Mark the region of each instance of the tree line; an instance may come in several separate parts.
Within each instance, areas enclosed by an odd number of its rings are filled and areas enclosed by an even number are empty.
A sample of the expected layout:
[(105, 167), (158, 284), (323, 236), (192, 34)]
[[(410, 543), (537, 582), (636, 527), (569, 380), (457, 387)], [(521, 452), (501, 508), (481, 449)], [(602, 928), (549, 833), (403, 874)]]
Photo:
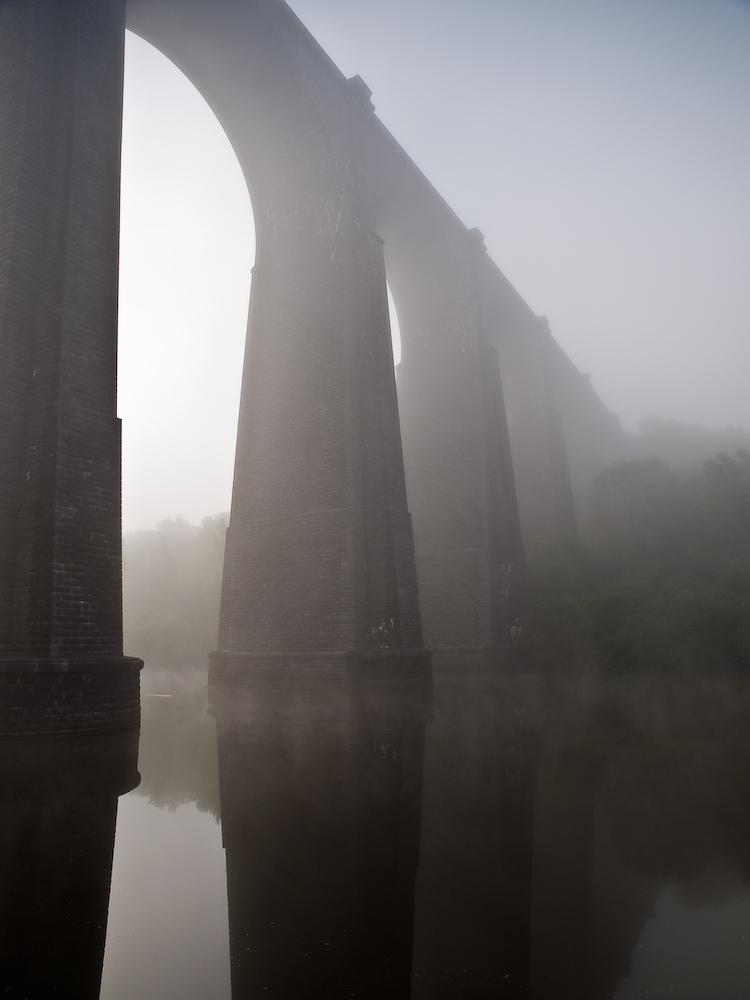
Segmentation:
[(525, 629), (526, 649), (537, 664), (556, 669), (608, 670), (645, 669), (702, 669), (750, 666), (750, 451), (740, 449), (733, 455), (718, 453), (699, 469), (677, 473), (658, 457), (617, 462), (600, 473), (592, 487), (588, 517), (577, 535), (549, 537), (528, 552), (532, 602)]
[[(531, 609), (524, 622), (522, 646), (530, 662), (543, 668), (610, 671), (647, 668), (672, 669), (750, 666), (750, 448), (719, 452), (701, 463), (695, 460), (717, 443), (744, 441), (745, 432), (711, 432), (670, 421), (644, 421), (639, 440), (673, 459), (646, 457), (617, 462), (604, 470), (593, 483), (587, 517), (577, 533), (538, 540), (528, 551)], [(125, 651), (144, 658), (143, 689), (154, 693), (205, 687), (208, 652), (216, 646), (224, 544), (228, 514), (217, 514), (196, 526), (179, 517), (161, 522), (156, 529), (131, 533), (123, 539)]]

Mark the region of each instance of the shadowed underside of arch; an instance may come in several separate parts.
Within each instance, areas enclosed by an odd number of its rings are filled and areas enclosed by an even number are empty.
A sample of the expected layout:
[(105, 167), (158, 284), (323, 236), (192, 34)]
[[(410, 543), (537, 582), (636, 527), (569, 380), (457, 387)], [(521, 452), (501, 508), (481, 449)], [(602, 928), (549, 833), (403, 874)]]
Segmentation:
[[(2, 0), (0, 14), (0, 456), (3, 471), (0, 519), (0, 640), (8, 674), (23, 662), (40, 676), (80, 669), (89, 678), (103, 664), (119, 676), (135, 667), (121, 656), (119, 438), (115, 393), (118, 197), (123, 45), (125, 24), (171, 58), (208, 100), (235, 148), (253, 200), (257, 241), (219, 639), (215, 670), (227, 672), (276, 655), (333, 652), (381, 658), (429, 647), (500, 648), (512, 641), (522, 604), (524, 559), (521, 535), (575, 527), (566, 447), (577, 459), (575, 487), (581, 487), (613, 440), (602, 406), (535, 316), (488, 258), (479, 232), (465, 228), (377, 119), (364, 82), (345, 79), (282, 0), (129, 0), (28, 0)], [(388, 323), (386, 272), (398, 307), (403, 347), (397, 402)]]

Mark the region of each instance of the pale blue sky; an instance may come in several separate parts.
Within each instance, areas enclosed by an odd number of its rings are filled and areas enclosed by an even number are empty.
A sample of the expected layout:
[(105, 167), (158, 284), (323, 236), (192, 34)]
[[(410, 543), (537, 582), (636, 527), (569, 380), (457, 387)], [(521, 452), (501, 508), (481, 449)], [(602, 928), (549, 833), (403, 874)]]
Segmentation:
[[(750, 426), (750, 184), (750, 4), (735, 0), (293, 0), (292, 7), (345, 74), (360, 74), (372, 89), (377, 113), (467, 225), (483, 230), (490, 253), (536, 312), (548, 316), (555, 336), (628, 428), (650, 414), (717, 426)], [(126, 531), (180, 513), (193, 520), (228, 507), (252, 240), (251, 212), (239, 168), (216, 120), (181, 74), (136, 38), (128, 43), (124, 145), (120, 411), (124, 421), (124, 518)]]

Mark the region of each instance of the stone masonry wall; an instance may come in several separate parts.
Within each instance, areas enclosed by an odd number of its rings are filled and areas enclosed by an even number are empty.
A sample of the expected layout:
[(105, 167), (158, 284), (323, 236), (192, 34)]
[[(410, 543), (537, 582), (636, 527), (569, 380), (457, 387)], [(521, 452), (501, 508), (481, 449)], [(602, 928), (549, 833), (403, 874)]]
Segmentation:
[(116, 353), (119, 177), (125, 0), (10, 0), (0, 6), (0, 400), (0, 462), (0, 648), (10, 655), (121, 654), (120, 431), (116, 413)]

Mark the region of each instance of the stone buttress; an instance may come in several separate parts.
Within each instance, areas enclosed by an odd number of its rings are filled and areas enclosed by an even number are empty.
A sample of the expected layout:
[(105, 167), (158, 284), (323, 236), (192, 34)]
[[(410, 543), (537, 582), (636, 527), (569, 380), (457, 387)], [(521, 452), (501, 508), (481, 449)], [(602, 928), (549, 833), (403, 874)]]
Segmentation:
[(120, 482), (120, 426), (116, 414), (116, 353), (120, 153), (125, 0), (8, 0), (0, 5), (0, 466), (0, 680), (3, 690), (3, 727), (45, 726), (54, 715), (63, 728), (75, 718), (84, 724), (137, 724), (139, 661), (122, 657)]

